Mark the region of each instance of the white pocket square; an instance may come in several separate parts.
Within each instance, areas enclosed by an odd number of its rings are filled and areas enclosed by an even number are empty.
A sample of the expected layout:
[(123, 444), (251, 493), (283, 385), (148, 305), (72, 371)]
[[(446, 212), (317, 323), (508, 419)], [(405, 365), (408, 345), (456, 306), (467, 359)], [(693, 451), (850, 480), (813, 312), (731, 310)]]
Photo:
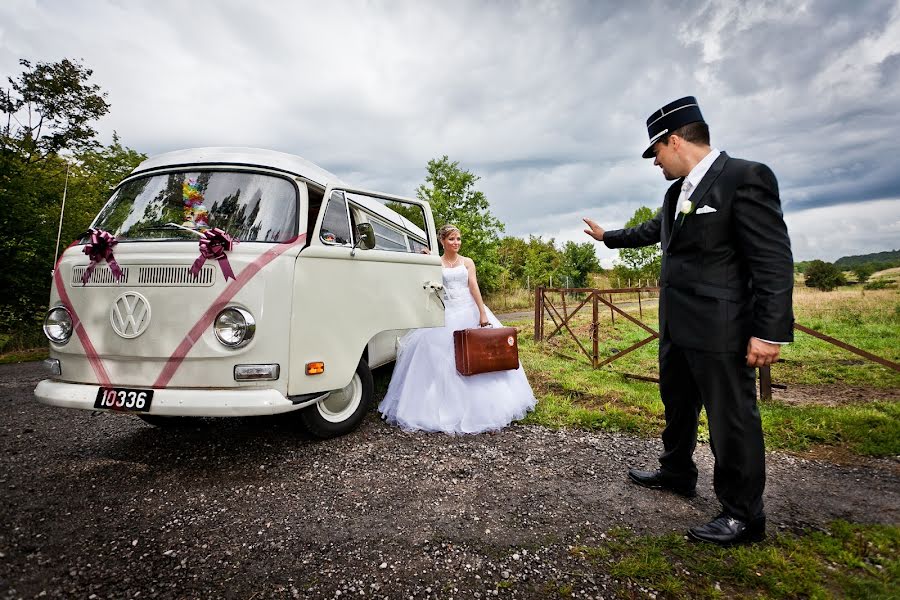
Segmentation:
[(696, 210), (696, 214), (705, 214), (717, 212), (717, 209), (714, 208), (708, 205), (704, 205)]

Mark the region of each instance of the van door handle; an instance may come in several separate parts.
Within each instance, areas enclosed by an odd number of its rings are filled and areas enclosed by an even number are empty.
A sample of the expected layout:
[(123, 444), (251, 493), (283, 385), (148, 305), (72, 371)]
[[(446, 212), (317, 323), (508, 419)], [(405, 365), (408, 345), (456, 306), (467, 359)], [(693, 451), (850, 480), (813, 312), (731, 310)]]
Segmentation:
[(423, 285), (423, 289), (427, 290), (435, 294), (435, 297), (441, 302), (442, 308), (446, 308), (442, 297), (440, 292), (442, 292), (444, 288), (442, 282), (426, 281)]

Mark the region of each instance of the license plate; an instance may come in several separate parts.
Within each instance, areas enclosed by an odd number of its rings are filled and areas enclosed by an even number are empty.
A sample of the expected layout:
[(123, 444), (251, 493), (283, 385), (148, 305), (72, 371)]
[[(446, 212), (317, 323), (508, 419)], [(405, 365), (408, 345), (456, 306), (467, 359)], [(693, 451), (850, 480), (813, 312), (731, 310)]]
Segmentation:
[(148, 412), (151, 405), (154, 391), (128, 388), (113, 388), (101, 387), (98, 391), (93, 408), (125, 411)]

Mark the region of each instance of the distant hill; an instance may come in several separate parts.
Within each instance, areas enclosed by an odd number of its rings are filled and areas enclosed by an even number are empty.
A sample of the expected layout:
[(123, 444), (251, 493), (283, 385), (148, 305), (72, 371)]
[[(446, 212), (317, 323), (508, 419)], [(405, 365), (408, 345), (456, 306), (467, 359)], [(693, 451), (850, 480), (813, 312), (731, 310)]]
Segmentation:
[(894, 250), (862, 255), (846, 256), (840, 258), (833, 263), (844, 270), (849, 270), (856, 266), (869, 263), (870, 264), (875, 263), (882, 268), (888, 268), (896, 266), (900, 266), (900, 250)]
[[(838, 259), (833, 264), (843, 271), (850, 271), (857, 267), (864, 265), (868, 266), (872, 272), (879, 271), (895, 267), (900, 267), (900, 250), (887, 251), (862, 255), (845, 256)], [(804, 273), (807, 267), (812, 261), (800, 261), (794, 263), (794, 270), (798, 273)]]

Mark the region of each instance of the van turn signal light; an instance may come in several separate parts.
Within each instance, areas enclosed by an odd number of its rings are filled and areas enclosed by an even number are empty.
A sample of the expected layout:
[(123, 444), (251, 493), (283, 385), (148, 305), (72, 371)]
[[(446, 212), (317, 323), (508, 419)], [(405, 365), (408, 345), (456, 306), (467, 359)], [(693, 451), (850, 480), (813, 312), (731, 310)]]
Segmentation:
[(311, 362), (306, 364), (306, 375), (315, 375), (324, 373), (325, 367), (324, 362), (320, 362)]

